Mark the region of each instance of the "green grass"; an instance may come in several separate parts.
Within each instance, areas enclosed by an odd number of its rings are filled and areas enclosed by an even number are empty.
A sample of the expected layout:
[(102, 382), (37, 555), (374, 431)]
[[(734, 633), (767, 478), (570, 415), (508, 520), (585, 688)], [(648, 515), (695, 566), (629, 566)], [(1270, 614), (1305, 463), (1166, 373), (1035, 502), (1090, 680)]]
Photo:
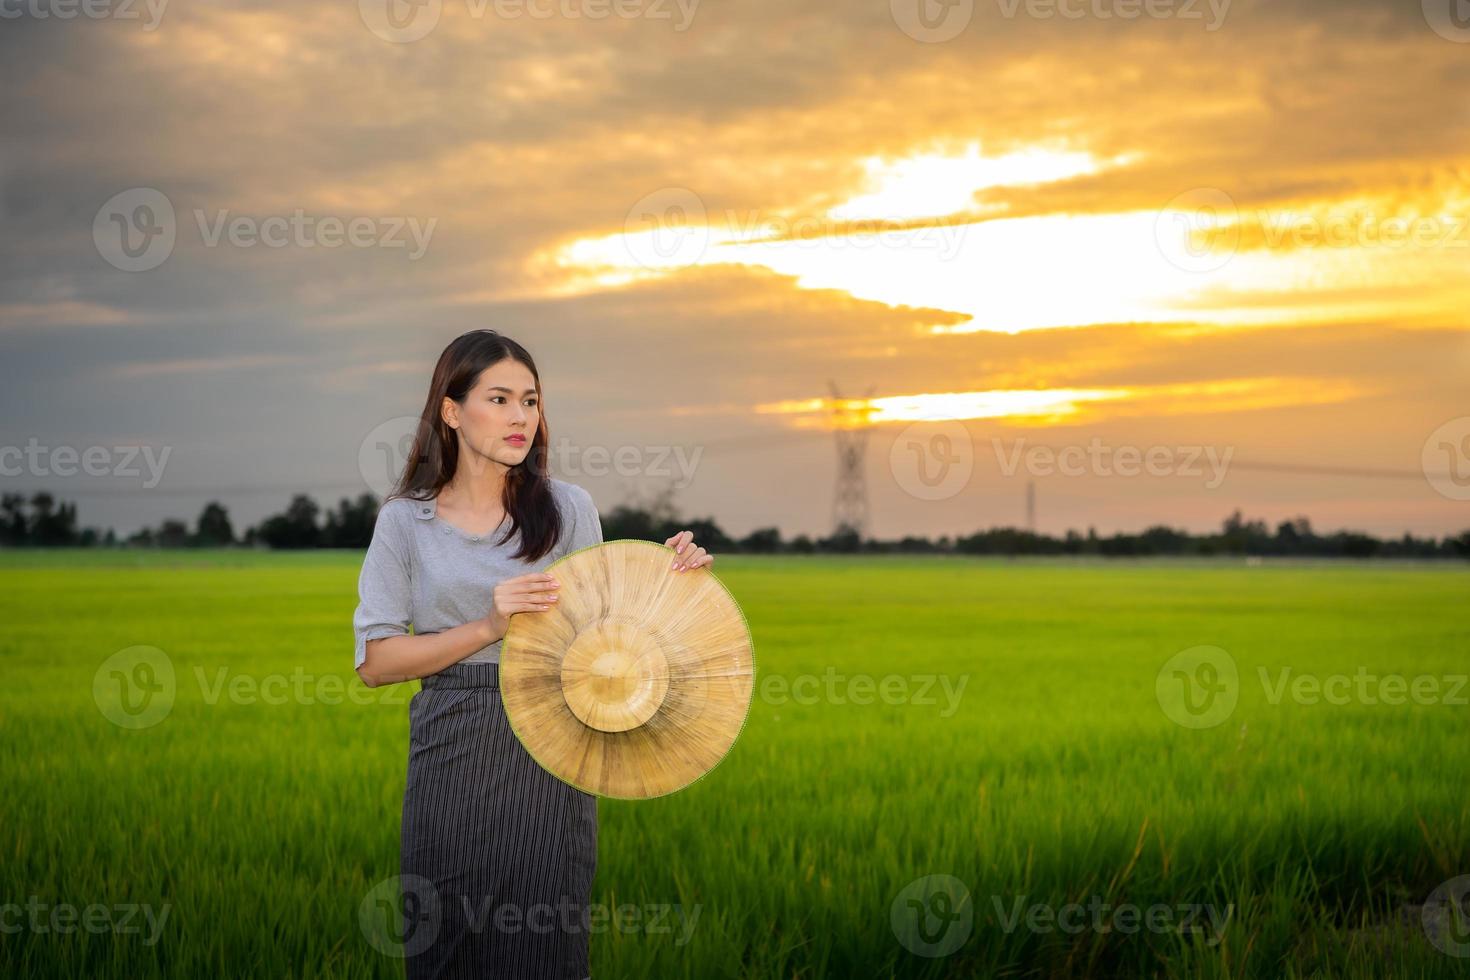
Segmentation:
[[(698, 908), (690, 934), (608, 930), (592, 938), (594, 977), (1145, 976), (1266, 977), (1463, 977), (1470, 965), (1431, 946), (1416, 909), (1439, 883), (1470, 871), (1470, 708), (1462, 704), (1271, 703), (1256, 671), (1323, 677), (1357, 671), (1446, 678), (1470, 672), (1469, 573), (1463, 566), (1097, 562), (722, 556), (716, 566), (753, 626), (758, 694), (738, 746), (712, 774), (673, 796), (644, 802), (601, 801), (597, 903)], [(351, 672), (351, 626), (359, 553), (0, 554), (4, 841), (0, 903), (169, 905), (157, 943), (144, 934), (0, 932), (0, 976), (395, 977), (403, 967), (368, 944), (357, 911), (372, 886), (396, 873), (411, 684), (367, 691)], [(1115, 905), (1198, 904), (1232, 912), (1221, 936), (1004, 928), (1017, 902), (1056, 908), (1095, 899)], [(1198, 644), (1224, 648), (1240, 668), (1235, 711), (1215, 728), (1187, 728), (1169, 720), (1156, 697), (1155, 678), (1170, 656)], [(107, 721), (93, 696), (93, 677), (108, 656), (138, 644), (164, 650), (178, 679), (171, 712), (156, 725), (132, 731)], [(949, 956), (918, 957), (900, 942), (890, 915), (904, 886), (927, 874), (953, 875), (968, 888), (973, 931)], [(929, 704), (890, 696), (852, 704), (851, 678), (899, 675), (912, 696), (932, 676)], [(207, 695), (224, 672), (251, 689), (276, 676), (286, 703)], [(816, 678), (815, 704), (780, 696), (802, 674)], [(334, 683), (367, 703), (322, 703)]]

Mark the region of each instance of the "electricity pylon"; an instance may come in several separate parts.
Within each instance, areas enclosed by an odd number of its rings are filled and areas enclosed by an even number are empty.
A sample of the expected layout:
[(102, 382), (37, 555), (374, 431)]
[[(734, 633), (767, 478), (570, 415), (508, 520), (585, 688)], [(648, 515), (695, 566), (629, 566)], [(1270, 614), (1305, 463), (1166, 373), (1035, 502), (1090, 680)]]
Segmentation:
[(842, 397), (834, 381), (829, 380), (832, 396), (832, 422), (837, 452), (837, 469), (833, 512), (834, 536), (847, 531), (855, 532), (860, 539), (868, 532), (868, 501), (865, 474), (865, 461), (868, 437), (871, 429), (868, 423), (874, 386), (870, 386), (863, 399), (848, 400)]

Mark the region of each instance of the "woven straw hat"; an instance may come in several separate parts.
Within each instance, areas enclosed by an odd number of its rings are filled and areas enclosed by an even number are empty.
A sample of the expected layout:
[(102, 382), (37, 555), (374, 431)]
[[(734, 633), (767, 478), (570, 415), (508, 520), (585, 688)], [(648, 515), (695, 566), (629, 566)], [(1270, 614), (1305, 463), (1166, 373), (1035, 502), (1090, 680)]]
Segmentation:
[(650, 541), (620, 540), (583, 548), (549, 565), (560, 584), (558, 602), (548, 611), (513, 615), (502, 645), (499, 678), (502, 698), (512, 729), (533, 758), (547, 771), (584, 792), (621, 799), (652, 798), (680, 790), (713, 769), (732, 747), (748, 716), (754, 685), (753, 645), (747, 622), (731, 594), (707, 567), (676, 573), (670, 569), (673, 549)]

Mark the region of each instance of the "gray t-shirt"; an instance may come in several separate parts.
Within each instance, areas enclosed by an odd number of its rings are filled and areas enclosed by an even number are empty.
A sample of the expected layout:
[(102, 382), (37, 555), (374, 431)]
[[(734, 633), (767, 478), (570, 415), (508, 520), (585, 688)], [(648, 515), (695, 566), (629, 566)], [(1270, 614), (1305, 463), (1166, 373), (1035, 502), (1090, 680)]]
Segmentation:
[[(563, 532), (554, 548), (538, 561), (528, 562), (512, 558), (520, 543), (519, 530), (503, 545), (496, 544), (507, 523), (488, 535), (472, 535), (437, 517), (437, 500), (392, 499), (381, 506), (359, 578), (359, 602), (354, 615), (355, 669), (365, 662), (367, 640), (401, 635), (436, 633), (485, 617), (493, 611), (493, 590), (501, 580), (543, 570), (562, 556), (603, 541), (600, 517), (589, 493), (581, 487), (552, 477), (549, 481), (553, 497), (563, 517)], [(497, 641), (464, 659), (462, 663), (498, 663), (502, 642)]]

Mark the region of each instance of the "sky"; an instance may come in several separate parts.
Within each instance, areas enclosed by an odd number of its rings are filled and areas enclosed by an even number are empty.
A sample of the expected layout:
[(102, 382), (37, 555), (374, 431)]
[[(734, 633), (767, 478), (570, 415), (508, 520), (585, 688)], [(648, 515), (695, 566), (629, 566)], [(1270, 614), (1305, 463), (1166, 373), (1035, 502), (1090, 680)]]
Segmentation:
[(1206, 532), (1236, 508), (1272, 524), (1304, 514), (1318, 529), (1442, 535), (1470, 528), (1470, 106), (1470, 26), (1455, 0), (1326, 3), (1322, 0), (817, 0), (366, 0), (328, 3), (0, 0), (0, 362), (0, 488), (76, 500), (81, 523), (127, 532), (222, 501), (240, 529), (307, 491), (323, 503), (384, 488), (440, 350), (463, 330), (493, 327), (528, 347), (540, 368), (555, 474), (586, 487), (603, 510), (671, 488), (684, 516), (712, 516), (731, 534), (775, 525), (788, 535), (832, 531), (841, 447), (855, 455), (871, 536), (962, 534), (997, 525), (1132, 531), (1159, 524)]

